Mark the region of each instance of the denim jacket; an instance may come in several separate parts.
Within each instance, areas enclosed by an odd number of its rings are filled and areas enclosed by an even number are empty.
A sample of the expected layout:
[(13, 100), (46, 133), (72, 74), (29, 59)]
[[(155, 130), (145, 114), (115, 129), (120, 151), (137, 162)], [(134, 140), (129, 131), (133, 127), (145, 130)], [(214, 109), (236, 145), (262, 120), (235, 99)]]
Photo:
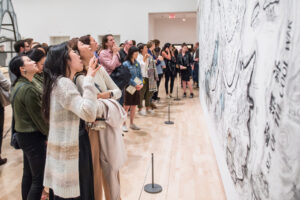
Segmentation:
[(131, 74), (131, 78), (129, 84), (135, 87), (137, 85), (134, 81), (134, 80), (137, 76), (143, 83), (143, 79), (140, 65), (136, 60), (134, 64), (130, 64), (132, 63), (129, 61), (125, 61), (123, 64), (123, 66), (128, 67), (128, 70), (129, 68)]

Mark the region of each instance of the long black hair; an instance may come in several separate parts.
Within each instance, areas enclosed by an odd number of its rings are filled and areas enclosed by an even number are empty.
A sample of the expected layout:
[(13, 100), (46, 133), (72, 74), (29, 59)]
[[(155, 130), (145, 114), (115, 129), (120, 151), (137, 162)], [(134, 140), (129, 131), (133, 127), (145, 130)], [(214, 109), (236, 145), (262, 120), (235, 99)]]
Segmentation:
[(21, 76), (20, 67), (24, 66), (24, 62), (23, 57), (24, 56), (26, 55), (18, 55), (13, 58), (12, 59), (9, 64), (9, 68), (12, 73), (16, 76), (16, 80), (14, 81), (13, 86), (15, 85), (15, 84)]
[(135, 64), (131, 62), (131, 59), (133, 55), (135, 52), (139, 52), (139, 49), (137, 47), (133, 46), (129, 48), (127, 57), (126, 57), (125, 61), (129, 61), (131, 64)]
[(170, 48), (171, 44), (170, 43), (166, 43), (163, 47), (161, 51), (161, 52), (165, 51), (166, 53), (166, 49), (169, 48)]
[(137, 45), (138, 49), (139, 49), (139, 53), (142, 53), (144, 48), (146, 45), (146, 44), (141, 43)]
[(83, 44), (90, 45), (90, 41), (91, 43), (90, 39), (91, 35), (88, 34), (88, 35), (83, 36), (79, 38), (79, 42), (80, 40)]
[(35, 48), (26, 53), (30, 59), (36, 62), (36, 63), (40, 61), (40, 60), (46, 56), (46, 53), (44, 49), (42, 48)]
[(60, 77), (66, 77), (70, 74), (70, 70), (67, 64), (68, 60), (70, 60), (70, 56), (69, 55), (70, 49), (68, 46), (67, 42), (64, 42), (64, 43), (50, 47), (47, 55), (43, 70), (44, 74), (44, 89), (42, 99), (42, 111), (44, 118), (48, 121), (49, 121), (50, 113), (50, 102), (51, 94), (53, 89), (56, 84), (57, 79)]

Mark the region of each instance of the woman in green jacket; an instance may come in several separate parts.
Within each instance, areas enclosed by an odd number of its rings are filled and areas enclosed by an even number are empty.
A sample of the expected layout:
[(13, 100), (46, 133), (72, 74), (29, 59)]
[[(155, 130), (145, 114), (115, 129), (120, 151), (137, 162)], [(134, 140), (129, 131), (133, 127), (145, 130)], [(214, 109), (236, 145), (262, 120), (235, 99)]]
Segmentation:
[(25, 200), (29, 199), (32, 200), (40, 200), (43, 188), (43, 182), (46, 153), (46, 142), (48, 131), (48, 126), (43, 119), (41, 111), (41, 96), (38, 90), (32, 82), (34, 76), (38, 71), (36, 63), (26, 56), (21, 55), (15, 57), (10, 61), (9, 66), (11, 72), (16, 75), (17, 78), (13, 86), (11, 96), (14, 120), (15, 121), (14, 128), (16, 135), (16, 139), (19, 146), (23, 152), (23, 166), (22, 189), (22, 199)]
[(34, 76), (32, 83), (33, 81), (33, 83), (37, 88), (40, 93), (41, 97), (43, 93), (43, 83), (44, 79), (43, 68), (46, 58), (46, 51), (44, 48), (40, 47), (39, 48), (35, 48), (29, 51), (27, 54), (30, 59), (36, 62), (36, 65), (38, 69), (38, 71)]

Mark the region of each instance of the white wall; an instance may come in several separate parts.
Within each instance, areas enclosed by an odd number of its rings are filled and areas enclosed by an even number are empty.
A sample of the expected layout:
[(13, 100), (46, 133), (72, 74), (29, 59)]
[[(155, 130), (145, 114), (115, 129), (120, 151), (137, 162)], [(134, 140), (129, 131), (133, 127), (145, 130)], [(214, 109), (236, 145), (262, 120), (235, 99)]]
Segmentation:
[(142, 0), (59, 0), (12, 0), (18, 20), (19, 29), (22, 37), (33, 37), (36, 41), (49, 42), (49, 36), (80, 36), (89, 33), (95, 37), (109, 33), (121, 35), (121, 41), (128, 39), (134, 39), (138, 42), (147, 42), (148, 38), (148, 13), (165, 12), (185, 12), (196, 11), (197, 0), (154, 0), (150, 1)]
[(161, 44), (163, 44), (167, 42), (180, 44), (184, 42), (194, 44), (197, 40), (197, 34), (196, 27), (197, 29), (196, 21), (196, 17), (194, 18), (187, 18), (185, 22), (182, 21), (182, 19), (155, 19), (154, 21), (154, 25), (153, 38), (149, 38), (152, 39), (158, 38), (161, 42)]
[(213, 142), (228, 199), (233, 200), (300, 200), (300, 136), (299, 132), (300, 126), (300, 76), (300, 0), (294, 0), (281, 1), (269, 0), (258, 1), (254, 0), (200, 0), (199, 5), (200, 81), (200, 96), (202, 106), (206, 113), (212, 134)]

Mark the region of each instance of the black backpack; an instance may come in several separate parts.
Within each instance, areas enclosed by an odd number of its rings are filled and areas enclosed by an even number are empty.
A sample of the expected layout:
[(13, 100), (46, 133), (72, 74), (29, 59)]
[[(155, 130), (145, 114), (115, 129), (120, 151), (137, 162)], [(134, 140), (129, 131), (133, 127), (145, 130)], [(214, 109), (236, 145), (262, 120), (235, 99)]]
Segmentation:
[(131, 77), (131, 74), (128, 68), (122, 65), (118, 66), (120, 67), (115, 68), (115, 69), (111, 74), (110, 76), (117, 86), (122, 90), (128, 85)]

